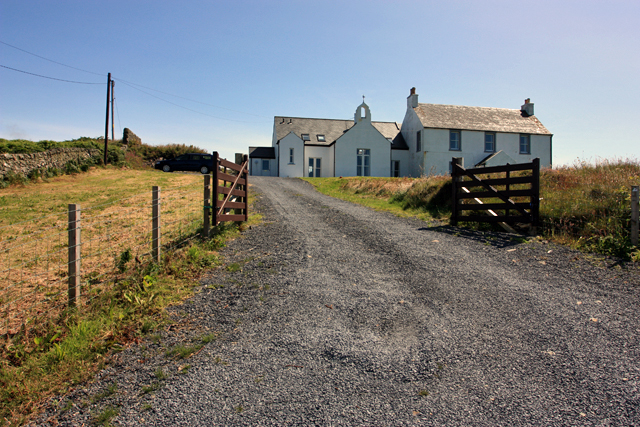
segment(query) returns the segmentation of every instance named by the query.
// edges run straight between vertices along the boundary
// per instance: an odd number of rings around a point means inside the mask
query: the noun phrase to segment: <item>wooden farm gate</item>
[[[248,155],[243,155],[241,164],[234,163],[227,160],[219,158],[218,152],[213,152],[213,163],[210,176],[206,176],[204,195],[205,203],[204,235],[208,236],[211,221],[214,226],[225,221],[248,221]],[[213,187],[208,183],[212,179]]]
[[[452,158],[452,184],[453,199],[451,221],[451,225],[457,225],[458,221],[499,223],[512,225],[518,223],[531,224],[532,228],[539,224],[540,164],[539,158],[535,159],[530,163],[468,169],[461,166],[462,158]],[[527,174],[511,174],[520,171],[531,171]],[[478,175],[494,175],[481,179]],[[480,199],[491,199],[484,202]]]

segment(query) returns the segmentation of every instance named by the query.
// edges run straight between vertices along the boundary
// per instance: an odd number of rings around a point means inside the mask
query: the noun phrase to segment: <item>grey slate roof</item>
[[[256,158],[275,159],[275,149],[272,147],[249,147],[249,158]]]
[[[274,119],[274,123],[276,135],[276,141],[280,140],[292,132],[299,137],[303,134],[309,134],[310,141],[305,141],[305,145],[313,145],[330,146],[356,123],[352,120],[319,119],[311,118],[303,118],[276,116]],[[397,140],[399,135],[398,147],[406,146],[400,132],[400,124],[393,122],[372,122],[372,124],[386,139]],[[321,142],[317,140],[317,135],[325,135],[325,141]]]
[[[535,116],[525,116],[521,110],[481,107],[476,107],[420,103],[414,109],[424,128],[469,130],[550,135],[552,135]]]

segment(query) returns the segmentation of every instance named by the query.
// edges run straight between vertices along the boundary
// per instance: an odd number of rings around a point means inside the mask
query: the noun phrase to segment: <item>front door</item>
[[[308,167],[308,177],[320,177],[321,175],[321,158],[309,158]]]

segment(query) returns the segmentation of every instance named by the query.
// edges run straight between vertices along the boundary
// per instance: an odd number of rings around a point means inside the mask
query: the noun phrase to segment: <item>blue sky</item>
[[[107,72],[115,79],[117,139],[127,126],[149,144],[190,143],[233,159],[234,152],[246,152],[249,145],[271,145],[274,115],[343,119],[351,119],[364,94],[374,120],[402,122],[410,87],[416,87],[420,102],[518,109],[526,97],[535,103],[535,114],[553,134],[554,164],[571,164],[578,159],[592,161],[602,158],[638,158],[640,147],[638,111],[640,86],[640,1],[360,1],[140,1],[57,1],[3,0],[0,4],[0,60],[0,65],[57,79],[100,84],[90,85],[61,82],[0,68],[0,137],[61,140],[104,135]],[[34,56],[30,53],[82,70],[70,68]]]

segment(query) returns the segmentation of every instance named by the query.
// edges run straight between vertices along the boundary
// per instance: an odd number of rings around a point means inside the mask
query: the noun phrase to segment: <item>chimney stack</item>
[[[410,108],[417,108],[418,106],[418,94],[417,96],[415,87],[412,87],[410,91],[410,95],[407,99],[407,107]]]
[[[526,116],[533,116],[534,114],[534,104],[530,102],[530,98],[526,98],[528,99],[525,99],[524,103],[521,107],[521,109],[522,113]]]

